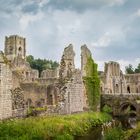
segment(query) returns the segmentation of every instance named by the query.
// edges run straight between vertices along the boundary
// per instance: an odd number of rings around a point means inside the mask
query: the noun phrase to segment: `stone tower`
[[[69,46],[65,48],[63,54],[60,65],[59,76],[61,80],[67,79],[67,80],[71,78],[72,77],[72,73],[75,69],[74,60],[75,52],[73,50],[73,45],[71,44],[69,44]]]
[[[6,35],[5,40],[5,54],[9,60],[13,60],[15,58],[19,56],[24,59],[26,56],[26,42],[25,38],[21,37],[17,35],[12,35],[8,37]]]
[[[85,75],[86,77],[86,72],[85,67],[87,63],[88,58],[90,58],[92,56],[90,51],[85,44],[81,46],[81,69],[83,78]]]
[[[126,83],[124,75],[123,76],[121,69],[120,71],[120,67],[119,63],[111,61],[109,63],[105,63],[105,71],[104,69],[105,73],[105,91],[103,92],[108,93],[125,93],[126,91]]]

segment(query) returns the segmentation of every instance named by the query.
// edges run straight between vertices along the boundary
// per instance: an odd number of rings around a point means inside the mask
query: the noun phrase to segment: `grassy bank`
[[[111,118],[108,114],[96,112],[94,113],[83,113],[71,115],[58,116],[50,117],[35,117],[23,119],[7,120],[9,121],[0,122],[0,140],[44,140],[53,138],[55,140],[73,140],[73,136],[77,135],[80,136],[85,135],[92,127],[101,125],[102,124],[112,119]]]
[[[124,133],[124,140],[134,140],[132,139],[136,140],[140,140],[140,122],[138,122],[137,127],[136,129],[131,129],[125,132]]]
[[[119,127],[113,128],[109,130],[105,133],[105,140],[140,140],[140,122],[139,122],[136,129],[131,129],[125,130],[124,131],[122,127]]]

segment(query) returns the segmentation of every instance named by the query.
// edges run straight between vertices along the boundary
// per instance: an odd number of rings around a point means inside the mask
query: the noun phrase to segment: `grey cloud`
[[[27,13],[36,14],[37,13],[39,9],[39,5],[36,3],[30,3],[32,4],[25,5],[22,7],[22,11],[23,13]]]
[[[64,10],[69,9],[79,11],[79,12],[84,11],[88,9],[96,10],[100,8],[105,6],[109,6],[117,4],[122,1],[123,4],[123,1],[125,2],[127,0],[119,0],[121,1],[111,0],[50,0],[48,4],[45,6],[49,6],[55,9],[59,9]]]
[[[50,0],[49,3],[45,3],[40,7],[38,0],[22,0],[22,4],[20,0],[0,0],[0,32],[0,46],[3,46],[3,39],[5,35],[15,34],[24,35],[27,39],[27,46],[28,54],[31,54],[37,57],[59,60],[62,53],[64,47],[71,43],[74,45],[77,54],[79,49],[82,44],[86,43],[91,50],[96,61],[100,61],[117,60],[123,59],[128,60],[138,58],[140,50],[139,46],[140,42],[140,27],[139,29],[140,22],[140,18],[131,18],[131,15],[137,11],[139,7],[140,2],[139,0],[135,0],[135,2],[131,0],[126,0],[124,5],[108,7],[108,6],[112,0]],[[13,16],[12,13],[21,14],[21,16],[33,14],[37,15],[38,11],[43,13],[45,16],[41,19],[33,20],[29,23],[27,28],[24,30],[20,30],[19,17]],[[109,36],[111,41],[105,48],[97,47],[92,46],[91,43],[97,40],[107,32],[109,32]],[[2,16],[4,12],[8,14],[10,18],[3,18]],[[52,9],[50,13],[49,8]]]

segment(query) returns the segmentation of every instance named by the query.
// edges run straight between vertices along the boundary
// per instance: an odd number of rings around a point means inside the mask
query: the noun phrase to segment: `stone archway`
[[[131,93],[130,86],[127,86],[127,93]]]
[[[120,85],[116,84],[116,93],[119,93],[119,86]]]
[[[59,92],[57,88],[55,86],[51,85],[50,84],[47,88],[47,105],[56,105],[58,101],[58,92]]]
[[[136,117],[136,107],[133,103],[127,102],[125,103],[123,103],[120,107],[120,114],[123,115],[128,115],[129,116]]]

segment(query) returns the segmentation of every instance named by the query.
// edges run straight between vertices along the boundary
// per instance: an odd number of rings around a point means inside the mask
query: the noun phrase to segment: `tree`
[[[129,74],[140,73],[140,62],[137,67],[137,68],[134,69],[132,65],[130,63],[128,67],[127,65],[125,68],[126,74]]]
[[[135,73],[140,73],[140,62],[135,70]]]
[[[134,69],[132,65],[130,63],[128,67],[127,65],[125,68],[126,74],[133,74],[134,73]]]
[[[43,59],[37,58],[39,59],[33,59],[35,58],[31,55],[30,55],[26,57],[27,62],[29,62],[29,63],[31,67],[31,68],[36,69],[39,71],[39,76],[40,76],[42,71],[48,69],[55,69],[60,65],[55,61]]]

